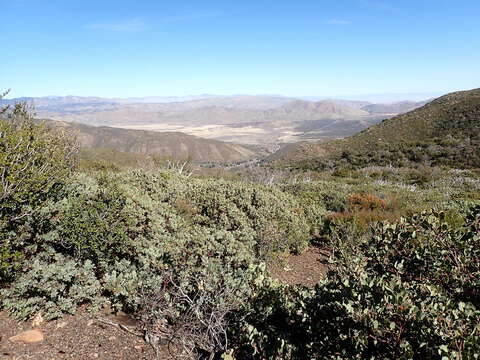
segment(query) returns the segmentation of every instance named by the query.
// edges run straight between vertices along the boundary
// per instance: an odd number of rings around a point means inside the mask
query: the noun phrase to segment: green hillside
[[[455,167],[480,167],[480,89],[452,93],[439,98],[414,111],[388,119],[361,132],[351,137],[322,144],[314,144],[300,143],[272,156],[271,160],[281,164],[295,164],[300,167],[313,168],[324,168],[348,165],[358,167],[372,164],[377,165],[389,165],[403,166],[413,163],[423,162],[433,165],[445,165]]]

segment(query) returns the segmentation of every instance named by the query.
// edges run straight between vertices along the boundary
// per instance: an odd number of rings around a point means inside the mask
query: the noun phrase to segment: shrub
[[[36,123],[33,119],[29,109],[25,103],[19,103],[12,107],[0,109],[0,284],[12,276],[12,271],[18,268],[21,255],[20,247],[17,241],[18,236],[17,230],[27,216],[31,215],[35,209],[50,197],[54,196],[59,190],[75,164],[76,146],[71,138],[58,129],[50,128],[43,123]]]
[[[353,194],[348,197],[347,201],[350,209],[354,211],[357,210],[385,210],[387,206],[387,202],[383,199],[382,199],[370,194]]]
[[[7,217],[18,216],[23,205],[34,206],[42,202],[69,174],[75,162],[75,156],[76,148],[69,136],[57,129],[47,127],[44,123],[38,123],[34,122],[25,104],[19,103],[11,111],[4,114],[4,118],[0,118],[0,165],[2,169],[2,175],[0,185],[0,214],[2,218]]]
[[[480,351],[480,206],[475,206],[465,218],[464,227],[459,230],[453,230],[444,222],[442,213],[428,212],[405,219],[396,224],[378,224],[372,230],[372,236],[365,238],[356,246],[351,243],[334,251],[331,267],[326,279],[320,282],[314,290],[272,288],[264,290],[252,304],[254,308],[240,333],[244,335],[239,352],[258,358],[307,359],[409,359],[413,358],[426,359],[475,359]]]
[[[324,234],[327,235],[331,234],[331,228],[336,229],[341,226],[351,224],[357,236],[360,236],[367,231],[372,224],[383,221],[389,221],[393,222],[398,220],[401,216],[396,213],[392,213],[379,210],[358,210],[356,211],[348,211],[341,213],[334,213],[327,216],[324,223]],[[331,236],[329,236],[330,240]]]
[[[97,265],[111,263],[119,259],[135,255],[134,243],[143,224],[147,220],[138,218],[124,193],[120,190],[116,182],[104,177],[100,177],[91,187],[85,188],[81,187],[89,183],[80,183],[75,186],[68,186],[65,190],[66,196],[54,205],[42,209],[42,215],[48,218],[50,231],[42,237],[46,242],[50,243],[61,252],[82,260],[91,260]]]
[[[339,195],[339,194],[333,192],[328,194],[324,194],[323,199],[323,203],[325,204],[326,210],[334,212],[344,212],[347,208],[347,202],[344,197]]]
[[[82,170],[86,171],[95,172],[120,172],[121,170],[119,166],[112,162],[111,162],[104,160],[93,160],[89,161],[84,159],[80,159],[79,166]]]
[[[406,178],[414,184],[423,185],[439,179],[441,174],[439,168],[433,168],[423,165],[411,170],[406,174]]]
[[[181,341],[188,349],[199,348],[211,352],[224,351],[227,346],[223,332],[213,331],[201,324],[212,316],[219,318],[218,326],[224,330],[235,318],[234,314],[255,292],[263,275],[261,259],[283,250],[300,251],[309,241],[309,218],[314,218],[292,196],[279,190],[258,185],[250,187],[242,183],[193,179],[174,172],[152,173],[136,171],[122,174],[103,173],[92,176],[79,174],[70,178],[56,195],[37,209],[35,217],[28,217],[17,231],[19,235],[17,242],[22,253],[21,269],[16,272],[11,287],[4,292],[4,306],[18,316],[27,317],[42,309],[52,317],[59,316],[62,310],[69,311],[82,303],[97,303],[107,299],[114,308],[133,312],[140,311],[151,332],[166,318],[170,329],[183,329]],[[33,293],[35,301],[29,301],[28,284],[39,278],[44,279],[38,284],[47,288],[43,293],[39,287]],[[86,267],[92,282],[76,280],[75,274],[86,274]],[[57,279],[51,274],[62,264],[71,276],[60,272]],[[70,291],[80,291],[84,287],[85,298],[80,298]],[[67,308],[64,297],[72,295],[71,306]],[[44,257],[45,252],[53,255],[50,262]],[[62,294],[48,290],[62,287]],[[187,331],[187,325],[192,329],[193,333]]]
[[[58,317],[65,313],[74,313],[79,305],[86,303],[99,305],[101,301],[100,293],[101,289],[100,284],[95,275],[95,268],[92,262],[88,261],[80,263],[73,259],[57,253],[39,253],[31,262],[29,266],[24,266],[12,287],[1,290],[0,294],[4,297],[3,304],[4,308],[18,318],[26,320],[41,311],[46,320]]]
[[[208,180],[189,178],[173,173],[165,173],[161,175],[150,175],[146,177],[137,172],[130,175],[127,180],[131,186],[144,188],[160,200],[171,205],[176,209],[176,213],[186,218],[190,223],[212,228],[230,231],[252,231],[255,235],[257,253],[261,256],[265,257],[280,251],[288,251],[301,252],[308,244],[309,239],[315,228],[322,217],[322,209],[317,206],[318,212],[311,210],[307,204],[302,204],[292,196],[276,188],[253,184],[220,180]]]
[[[198,234],[180,239],[174,244],[177,251],[171,251],[169,271],[164,274],[162,285],[148,293],[143,299],[140,314],[149,339],[160,338],[181,347],[185,354],[197,354],[203,353],[212,354],[225,352],[229,345],[227,334],[228,328],[239,320],[237,313],[257,290],[263,281],[265,268],[253,257],[248,245],[254,238],[246,239],[225,231],[211,231],[199,230]]]

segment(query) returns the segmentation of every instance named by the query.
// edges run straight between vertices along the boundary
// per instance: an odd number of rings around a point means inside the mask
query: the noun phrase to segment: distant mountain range
[[[360,109],[373,114],[386,113],[399,113],[410,110],[423,104],[427,101],[419,102],[407,101],[379,103],[332,98],[324,98],[310,97],[296,98],[272,95],[248,95],[226,96],[200,95],[198,96],[176,97],[155,97],[129,98],[124,99],[113,98],[67,96],[28,97],[9,99],[1,99],[0,104],[6,104],[18,101],[26,101],[34,106],[41,116],[44,112],[59,115],[78,114],[111,111],[126,107],[137,108],[146,105],[146,111],[176,112],[202,108],[219,108],[250,110],[271,110],[283,107],[288,109],[293,107],[315,109],[314,103],[323,104],[333,104],[345,108],[342,110],[348,112],[344,115],[351,116],[353,109]],[[317,105],[317,110],[321,111],[315,114],[315,120],[319,120],[318,116],[323,118],[329,115],[329,112],[322,112],[322,108]],[[247,123],[262,115],[253,115],[253,119],[244,119]],[[334,113],[342,113],[338,108]],[[352,115],[362,115],[357,113]],[[271,116],[276,115],[272,112]]]
[[[72,96],[62,97],[20,98],[0,101],[2,104],[18,101],[26,101],[34,105],[37,117],[96,126],[104,126],[163,132],[168,131],[181,132],[210,139],[247,144],[287,143],[303,140],[327,140],[348,136],[384,119],[422,105],[424,103],[404,102],[389,104],[372,104],[368,102],[337,99],[309,101],[275,95],[261,95],[257,96],[243,95],[218,97],[211,95],[185,97],[154,97],[123,99]]]

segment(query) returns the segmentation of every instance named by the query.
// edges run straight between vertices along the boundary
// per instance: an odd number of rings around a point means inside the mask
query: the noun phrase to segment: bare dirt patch
[[[280,257],[279,261],[269,266],[269,270],[272,277],[286,284],[293,285],[304,285],[312,287],[325,276],[328,266],[329,249],[311,246],[301,254],[297,255],[289,254],[285,254]]]
[[[64,359],[98,359],[102,360],[119,359],[155,359],[155,353],[150,345],[141,338],[114,326],[97,321],[96,317],[84,311],[79,311],[76,315],[64,317],[60,319],[48,322],[44,322],[35,327],[43,333],[44,337],[43,341],[35,343],[20,343],[9,340],[14,335],[33,329],[32,322],[18,322],[5,312],[0,312],[0,358],[7,360],[33,359],[37,360]],[[126,317],[103,316],[117,323],[134,324],[133,320]],[[169,359],[171,358],[167,352],[160,358]]]

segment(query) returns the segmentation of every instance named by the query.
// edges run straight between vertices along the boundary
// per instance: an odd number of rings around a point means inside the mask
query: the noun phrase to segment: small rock
[[[116,337],[114,336],[112,336],[108,338],[110,339],[108,340],[112,341],[116,340]]]
[[[44,336],[42,332],[40,330],[36,329],[34,330],[29,330],[21,333],[15,336],[9,338],[9,340],[13,342],[34,343],[41,342],[44,340]]]
[[[94,320],[90,320],[87,322],[87,326],[91,326],[94,322]]]
[[[99,354],[98,353],[94,353],[93,356],[94,358],[98,358],[99,356]]]

